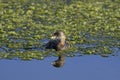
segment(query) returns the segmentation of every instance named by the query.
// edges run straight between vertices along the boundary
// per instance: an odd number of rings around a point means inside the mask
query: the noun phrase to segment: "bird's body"
[[[69,44],[66,40],[66,38],[63,32],[62,31],[59,31],[55,32],[51,38],[55,40],[50,40],[46,45],[46,49],[55,49],[56,51],[61,50],[63,50],[69,47]]]

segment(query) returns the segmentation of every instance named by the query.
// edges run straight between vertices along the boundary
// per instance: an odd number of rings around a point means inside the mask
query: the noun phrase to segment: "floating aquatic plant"
[[[53,55],[57,56],[58,53],[62,53],[66,55],[66,56],[85,55],[92,55],[92,54],[104,56],[104,57],[110,54],[113,54],[114,52],[113,48],[115,47],[120,48],[120,14],[120,7],[119,5],[120,1],[118,0],[87,0],[70,0],[70,2],[69,3],[65,1],[61,0],[10,0],[12,1],[6,0],[1,0],[0,3],[0,59],[14,59],[19,58],[23,60],[41,59],[39,60],[41,60],[48,56]],[[43,44],[44,46],[44,41],[49,40],[51,36],[51,34],[55,32],[56,30],[60,30],[64,31],[67,36],[67,39],[72,46],[71,48],[64,51],[58,52],[53,51],[55,50],[45,50]]]

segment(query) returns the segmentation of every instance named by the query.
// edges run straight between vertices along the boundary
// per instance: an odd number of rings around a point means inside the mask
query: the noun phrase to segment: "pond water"
[[[14,60],[1,60],[0,63],[0,79],[3,80],[49,80],[47,79],[52,80],[86,80],[119,80],[120,78],[120,56],[113,56],[105,58],[101,57],[102,56],[92,55],[85,55],[87,56],[75,57],[68,57],[66,58],[66,62],[64,66],[60,68],[56,68],[51,65],[50,63],[56,59],[56,57],[48,57],[41,61],[37,60],[28,61]]]

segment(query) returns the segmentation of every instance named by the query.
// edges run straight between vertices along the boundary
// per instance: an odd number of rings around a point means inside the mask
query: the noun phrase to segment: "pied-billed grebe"
[[[61,50],[63,50],[69,47],[69,45],[67,41],[66,42],[66,37],[62,31],[56,31],[51,38],[54,40],[51,40],[47,43],[46,48],[47,49],[55,49],[56,51]]]
[[[58,59],[51,63],[54,67],[58,67],[58,68],[63,66],[65,62],[65,56],[63,55],[59,55]]]

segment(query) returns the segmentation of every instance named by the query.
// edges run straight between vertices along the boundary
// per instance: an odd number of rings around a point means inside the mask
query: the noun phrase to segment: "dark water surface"
[[[101,57],[102,56],[98,56],[88,55],[90,56],[73,57],[72,58],[68,57],[66,58],[66,62],[64,66],[61,68],[57,68],[53,67],[50,63],[56,59],[56,57],[48,57],[45,59],[41,61],[37,60],[28,61],[14,60],[1,60],[0,63],[0,80],[120,80],[120,56],[113,56],[105,58]]]

